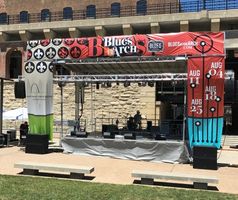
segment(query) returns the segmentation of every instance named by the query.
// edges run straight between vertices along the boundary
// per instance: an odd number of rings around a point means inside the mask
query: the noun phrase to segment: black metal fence
[[[115,12],[115,8],[110,7],[104,8],[95,9],[95,13],[89,13],[87,9],[81,10],[68,10],[67,12],[63,11],[53,12],[48,11],[46,14],[44,8],[41,13],[29,13],[26,11],[21,12],[20,14],[14,15],[9,15],[6,13],[0,13],[0,24],[10,24],[29,23],[33,23],[53,21],[58,21],[81,20],[92,18],[96,19],[103,18],[110,18],[132,16],[149,15],[168,14],[175,13],[198,12],[202,10],[219,10],[238,9],[238,0],[190,0],[192,1],[186,0],[181,0],[175,3],[169,3],[147,4],[146,6],[138,8],[137,6],[132,6],[118,7],[119,11]]]

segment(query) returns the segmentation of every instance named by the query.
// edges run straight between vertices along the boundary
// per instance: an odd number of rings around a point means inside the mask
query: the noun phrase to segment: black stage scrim
[[[67,137],[67,136],[62,139],[62,146],[65,152],[70,153],[81,155],[107,156],[109,157],[116,158],[125,159],[147,161],[160,162],[183,163],[187,163],[189,159],[189,155],[185,145],[183,141],[156,141],[143,139],[137,140],[115,139],[91,138],[87,138]]]

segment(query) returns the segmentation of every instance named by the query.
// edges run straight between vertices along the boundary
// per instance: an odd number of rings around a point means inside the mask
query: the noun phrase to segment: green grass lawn
[[[77,181],[61,179],[49,178],[32,177],[20,176],[10,176],[0,175],[0,200],[16,200],[20,199],[25,200],[31,199],[42,200],[46,199],[51,200],[61,200],[79,200],[83,199],[88,200],[142,200],[153,200],[162,199],[177,200],[181,199],[184,200],[188,199],[189,200],[200,199],[208,200],[215,199],[213,200],[226,199],[238,199],[238,195],[234,195],[217,192],[195,190],[193,189],[189,190],[170,188],[157,187],[153,187],[137,185],[124,185],[104,184],[94,183],[82,181]]]

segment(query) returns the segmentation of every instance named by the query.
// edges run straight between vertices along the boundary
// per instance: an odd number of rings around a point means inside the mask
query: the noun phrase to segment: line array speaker
[[[23,99],[26,98],[25,87],[25,82],[23,81],[19,81],[21,82],[15,82],[14,88],[15,98],[19,98]]]

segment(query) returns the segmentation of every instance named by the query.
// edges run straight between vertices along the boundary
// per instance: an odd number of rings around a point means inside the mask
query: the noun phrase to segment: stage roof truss
[[[127,74],[107,75],[54,75],[54,81],[57,82],[86,82],[90,83],[111,82],[147,82],[168,81],[178,81],[187,80],[187,73],[163,73],[159,74]],[[232,79],[234,78],[234,74],[232,73],[226,73],[225,78],[228,79]]]
[[[176,72],[185,73],[187,64],[186,65],[187,60],[187,56],[152,56],[148,57],[142,56],[134,56],[130,57],[128,56],[126,57],[115,57],[111,58],[107,57],[99,58],[90,58],[78,60],[70,59],[59,59],[53,60],[52,64],[53,64],[55,69],[62,67],[70,71],[71,74],[144,74],[161,73],[172,72],[170,73]]]

